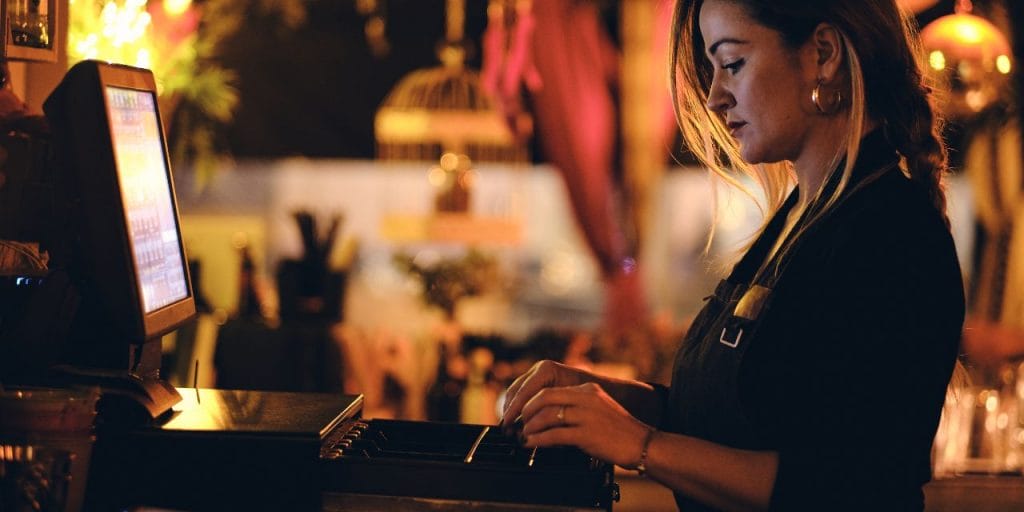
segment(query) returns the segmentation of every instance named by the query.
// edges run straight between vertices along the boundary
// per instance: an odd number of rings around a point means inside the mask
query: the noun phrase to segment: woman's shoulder
[[[919,246],[923,250],[934,250],[936,245],[952,247],[953,242],[945,217],[935,206],[923,189],[894,168],[870,183],[851,193],[849,197],[837,204],[812,235],[826,239],[833,238],[833,242],[844,242],[869,248],[899,247],[909,251]]]
[[[892,173],[861,189],[841,204],[810,233],[793,254],[778,284],[779,299],[800,306],[798,310],[806,314],[808,307],[840,307],[858,319],[863,317],[895,319],[934,318],[939,315],[954,323],[963,316],[964,296],[962,274],[951,234],[942,215],[933,205],[926,194],[899,173]],[[950,332],[958,330],[959,326],[952,326]]]
[[[944,283],[960,283],[960,269],[952,236],[945,219],[924,191],[895,169],[856,191],[838,205],[807,234],[790,265],[800,268],[799,273],[809,273],[820,277],[833,275],[872,276],[876,278],[919,281],[933,278]]]

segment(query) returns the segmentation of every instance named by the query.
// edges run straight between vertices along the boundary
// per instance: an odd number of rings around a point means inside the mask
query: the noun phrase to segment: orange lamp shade
[[[967,13],[958,13],[941,17],[928,25],[921,31],[921,39],[928,52],[941,51],[946,60],[963,60],[978,61],[1000,66],[998,70],[1004,74],[1009,73],[1010,46],[1006,38],[998,28],[983,18]]]
[[[897,3],[900,7],[909,12],[918,13],[923,11],[928,8],[933,6],[938,3],[938,0],[898,0]]]

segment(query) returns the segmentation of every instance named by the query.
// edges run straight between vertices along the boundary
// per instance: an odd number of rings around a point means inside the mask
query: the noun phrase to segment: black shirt
[[[769,301],[755,323],[737,324],[747,330],[734,349],[729,346],[739,329],[730,328],[733,310],[778,235],[798,192],[793,194],[696,320],[677,356],[664,429],[743,449],[778,451],[779,466],[771,503],[774,510],[923,510],[922,485],[930,479],[930,452],[951,372],[955,363],[964,314],[962,279],[949,228],[921,187],[911,181],[894,165],[899,157],[878,130],[864,139],[850,186],[842,201],[798,240],[773,286]],[[686,511],[706,509],[677,493],[679,505]]]

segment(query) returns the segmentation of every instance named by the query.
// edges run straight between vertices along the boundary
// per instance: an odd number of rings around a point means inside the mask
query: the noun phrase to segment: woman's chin
[[[780,161],[776,156],[752,146],[740,144],[739,149],[739,153],[743,160],[748,164],[768,164]]]
[[[746,163],[751,164],[758,164],[763,162],[763,155],[759,152],[751,150],[748,146],[741,144],[739,150],[740,155]]]

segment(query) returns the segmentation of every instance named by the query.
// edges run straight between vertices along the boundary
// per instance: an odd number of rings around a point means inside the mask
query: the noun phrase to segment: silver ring
[[[563,426],[566,425],[565,415],[566,405],[561,405],[556,416],[557,418]]]

